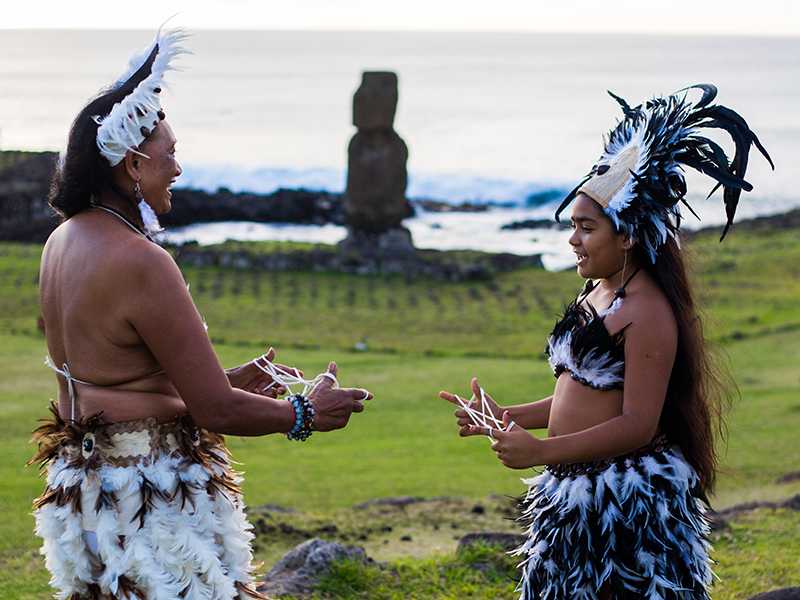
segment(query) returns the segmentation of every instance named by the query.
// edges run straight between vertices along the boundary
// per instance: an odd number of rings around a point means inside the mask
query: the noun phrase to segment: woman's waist
[[[99,415],[105,423],[122,423],[138,421],[153,418],[159,423],[166,423],[174,421],[188,412],[187,406],[173,386],[152,386],[148,390],[144,382],[136,382],[138,389],[131,389],[132,384],[111,387],[89,386],[82,386],[75,398],[74,414],[76,419],[86,416]],[[71,400],[68,393],[59,391],[59,403],[62,418],[72,418]]]
[[[154,417],[116,422],[107,422],[101,413],[71,421],[61,417],[57,406],[53,406],[53,419],[47,420],[34,434],[34,439],[39,442],[39,453],[32,462],[48,463],[58,457],[73,466],[83,465],[87,468],[98,468],[105,463],[118,468],[136,464],[149,457],[153,458],[175,454],[185,456],[207,453],[212,448],[224,445],[224,437],[198,427],[189,414],[175,416],[169,422],[160,422]]]

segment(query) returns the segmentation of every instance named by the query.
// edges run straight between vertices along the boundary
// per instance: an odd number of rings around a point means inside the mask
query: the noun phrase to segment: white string
[[[493,440],[491,434],[491,430],[495,428],[505,432],[509,431],[515,424],[513,420],[506,428],[501,420],[496,419],[489,408],[484,389],[480,388],[480,411],[476,411],[471,406],[476,400],[474,393],[469,402],[456,395],[455,396],[462,408],[466,411],[468,416],[475,424],[489,429],[491,435],[486,435],[487,439]]]
[[[277,385],[283,385],[290,389],[292,385],[303,384],[302,396],[307,397],[320,382],[326,378],[332,379],[334,388],[338,387],[338,380],[332,373],[328,372],[321,373],[311,380],[307,380],[301,377],[299,372],[296,368],[292,369],[294,374],[278,370],[266,357],[266,354],[253,360],[254,364],[263,372],[271,377],[273,381],[261,391],[265,391]],[[369,396],[365,389],[365,399]],[[258,361],[264,361],[263,365]]]
[[[68,392],[71,402],[71,420],[75,422],[75,389],[74,384],[75,382],[90,386],[94,386],[94,384],[77,379],[72,376],[67,363],[62,364],[63,369],[59,369],[51,360],[47,355],[44,364],[52,369],[66,378],[68,386]]]

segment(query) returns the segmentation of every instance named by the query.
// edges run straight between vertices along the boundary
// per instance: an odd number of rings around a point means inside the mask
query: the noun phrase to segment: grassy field
[[[313,437],[305,444],[290,444],[281,436],[253,439],[229,438],[229,445],[246,470],[245,494],[258,532],[257,555],[268,567],[309,532],[365,547],[369,556],[392,566],[368,575],[348,565],[324,589],[328,597],[513,598],[513,582],[467,569],[474,556],[454,557],[456,539],[473,530],[516,530],[507,519],[514,511],[507,498],[523,491],[519,478],[528,474],[504,469],[488,449],[488,440],[457,438],[450,405],[436,398],[440,388],[467,394],[472,375],[501,402],[516,403],[549,395],[554,381],[542,356],[543,340],[560,309],[582,285],[573,272],[555,273],[531,269],[498,275],[490,282],[453,283],[306,272],[257,273],[224,269],[185,269],[186,277],[225,367],[245,362],[274,345],[280,361],[317,373],[333,358],[340,364],[341,385],[369,388],[377,397],[344,431]],[[710,233],[692,241],[711,336],[724,344],[742,395],[731,417],[725,468],[714,503],[716,509],[751,500],[783,500],[800,492],[800,482],[775,484],[784,473],[800,471],[800,377],[797,366],[800,361],[800,233],[792,229],[765,236],[737,232],[721,246]],[[0,451],[0,597],[18,600],[50,596],[28,506],[44,485],[33,468],[23,468],[34,449],[24,442],[56,389],[52,374],[41,364],[47,349],[35,326],[38,315],[37,272],[41,246],[0,242]],[[751,514],[714,538],[721,581],[713,597],[738,600],[775,587],[800,585],[799,513],[763,510]],[[352,507],[373,498],[405,495],[427,499],[402,508]],[[281,513],[270,506],[292,507],[300,513]],[[357,343],[366,343],[368,351],[354,351]],[[372,581],[368,589],[357,589],[360,581]],[[502,559],[489,560],[503,571]]]

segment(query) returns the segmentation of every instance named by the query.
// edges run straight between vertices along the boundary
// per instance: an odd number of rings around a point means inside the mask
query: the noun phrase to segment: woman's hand
[[[273,398],[285,394],[288,390],[285,385],[276,383],[270,375],[266,373],[255,364],[257,359],[245,364],[225,371],[232,387]],[[282,365],[276,364],[273,366],[279,371],[289,374],[302,375],[301,371]],[[271,348],[264,357],[267,361],[272,362],[275,354],[275,349]]]
[[[334,383],[338,370],[337,365],[331,361],[327,372],[334,377],[325,377],[308,396],[314,408],[314,431],[330,431],[342,428],[346,426],[352,413],[364,411],[363,401],[372,399],[373,395],[364,389],[352,388],[334,388]]]
[[[497,428],[477,426],[466,426],[461,429],[460,435],[465,436],[481,435],[488,436],[494,439],[491,448],[505,467],[516,469],[523,469],[540,465],[541,461],[538,457],[541,452],[543,442],[518,425],[512,423],[509,412],[505,411],[502,419],[503,429]]]
[[[500,406],[487,394],[483,391],[483,396],[484,402],[481,402],[481,397],[482,391],[476,378],[472,378],[471,387],[476,399],[466,405],[473,411],[483,415],[483,421],[501,421],[503,417],[504,409]],[[466,410],[462,406],[467,401],[461,401],[456,395],[442,391],[440,397],[460,407],[454,413],[460,428],[460,435],[464,436],[466,431],[470,425],[481,426],[483,422],[475,422]]]

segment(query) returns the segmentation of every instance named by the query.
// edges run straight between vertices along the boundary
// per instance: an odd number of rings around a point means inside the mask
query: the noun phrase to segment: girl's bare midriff
[[[557,380],[550,410],[548,428],[548,437],[554,437],[566,435],[582,431],[610,420],[623,414],[623,390],[614,389],[610,390],[603,390],[584,385],[574,380],[569,373],[562,373]],[[654,435],[662,433],[659,426]]]
[[[548,437],[560,436],[581,431],[602,423],[622,414],[623,406],[623,390],[600,390],[582,384],[572,379],[571,375],[565,372],[561,374],[556,383],[551,406],[548,427]]]

